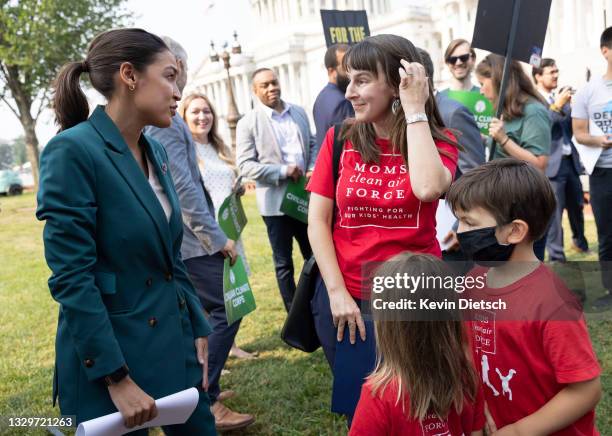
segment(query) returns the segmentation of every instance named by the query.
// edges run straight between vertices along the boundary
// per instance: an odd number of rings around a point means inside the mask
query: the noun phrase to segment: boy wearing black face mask
[[[476,292],[485,298],[500,299],[506,303],[507,311],[474,311],[468,324],[475,363],[482,379],[489,413],[487,417],[488,434],[499,430],[499,435],[547,434],[564,435],[597,435],[594,410],[601,396],[600,367],[593,351],[583,314],[564,296],[570,293],[558,278],[535,257],[533,243],[544,233],[555,208],[555,197],[549,182],[543,173],[527,163],[514,159],[500,159],[487,163],[464,174],[448,191],[447,200],[459,221],[457,237],[463,251],[479,265],[471,274],[486,276],[486,287]]]

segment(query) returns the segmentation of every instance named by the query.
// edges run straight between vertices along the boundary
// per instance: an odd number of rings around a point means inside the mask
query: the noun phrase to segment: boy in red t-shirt
[[[502,301],[507,309],[475,310],[469,323],[474,359],[482,380],[489,413],[487,424],[496,435],[597,435],[594,409],[601,397],[600,368],[592,347],[584,318],[567,296],[569,292],[552,272],[537,260],[533,250],[534,241],[542,237],[555,207],[554,193],[545,175],[529,164],[515,159],[501,159],[490,162],[466,173],[451,188],[446,198],[459,220],[457,237],[464,252],[477,263],[491,268],[476,268],[471,274],[486,276],[486,285],[472,294],[485,302]]]

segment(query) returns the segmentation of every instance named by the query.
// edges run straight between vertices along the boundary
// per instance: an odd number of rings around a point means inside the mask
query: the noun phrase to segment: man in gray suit
[[[277,281],[285,308],[288,312],[295,292],[294,269],[292,257],[293,238],[297,240],[304,259],[310,258],[312,252],[308,240],[306,224],[282,213],[280,207],[289,179],[297,180],[303,175],[309,177],[314,166],[317,150],[315,138],[312,134],[306,112],[301,107],[287,103],[281,99],[281,90],[275,72],[268,68],[261,68],[252,73],[252,88],[257,100],[254,110],[247,114],[238,122],[236,135],[237,147],[237,160],[242,176],[256,181],[256,196],[258,208],[266,225],[269,239],[272,249]]]
[[[482,164],[485,162],[485,147],[477,124],[473,116],[465,106],[441,93],[436,91],[435,97],[439,112],[446,127],[452,129],[457,136],[457,141],[464,149],[459,151],[458,167],[456,171],[455,179],[459,178],[462,174]],[[450,244],[443,254],[444,260],[454,260],[461,261],[466,259],[460,249],[454,232],[450,232],[445,241]],[[427,51],[418,47],[418,51],[426,71],[431,80],[430,85],[433,85],[434,68],[433,63]]]
[[[223,431],[243,428],[255,422],[253,416],[234,412],[219,401],[231,391],[226,391],[222,396],[219,382],[220,376],[240,325],[240,320],[228,326],[223,293],[223,268],[224,258],[228,256],[233,259],[237,256],[235,242],[227,238],[216,222],[212,200],[203,183],[198,166],[194,142],[188,127],[180,115],[174,114],[171,127],[165,128],[147,127],[145,133],[159,141],[167,152],[171,175],[180,201],[184,232],[181,250],[181,255],[204,308],[213,331],[208,337],[208,369],[209,385],[208,392],[217,430]],[[177,85],[182,93],[187,81],[187,56],[185,50],[171,38],[163,37],[164,40],[176,57],[180,69],[177,78]]]

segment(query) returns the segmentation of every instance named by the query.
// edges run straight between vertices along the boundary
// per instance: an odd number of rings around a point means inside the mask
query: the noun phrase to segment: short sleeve
[[[544,350],[553,369],[557,382],[563,384],[582,382],[590,380],[600,375],[601,369],[594,353],[584,318],[576,321],[547,321],[543,327],[543,334]]]
[[[459,150],[456,146],[444,141],[439,140],[435,140],[435,144],[439,152],[443,165],[448,168],[451,174],[453,180],[454,180],[457,167],[458,157]],[[448,130],[446,130],[445,133],[451,141],[456,141],[456,139],[452,133]]]
[[[578,91],[572,99],[572,118],[581,119],[589,119],[588,106],[588,102],[589,84]]]
[[[532,103],[530,108],[526,110],[521,136],[518,139],[522,148],[529,151],[536,156],[550,155],[551,131],[550,118],[547,109],[542,105],[538,103]]]
[[[374,396],[371,390],[369,383],[366,382],[362,387],[360,398],[350,427],[349,436],[381,436],[390,434],[389,417],[385,410],[383,402],[380,398]]]
[[[331,199],[335,197],[334,193],[333,168],[333,155],[334,129],[333,127],[328,130],[320,149],[311,178],[306,188],[309,191]]]

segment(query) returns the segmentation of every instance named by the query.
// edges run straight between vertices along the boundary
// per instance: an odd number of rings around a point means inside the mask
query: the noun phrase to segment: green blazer
[[[98,106],[89,119],[55,136],[44,149],[41,155],[37,218],[46,221],[43,235],[46,260],[52,272],[49,283],[52,296],[59,304],[53,400],[58,396],[62,415],[75,415],[79,422],[116,411],[102,378],[126,364],[134,381],[154,399],[197,385],[202,378],[202,368],[197,361],[194,338],[206,336],[211,332],[201,305],[181,259],[182,223],[179,201],[173,185],[165,150],[159,143],[142,135],[140,141],[165,192],[173,209],[169,223],[157,198],[117,128],[102,106]]]

